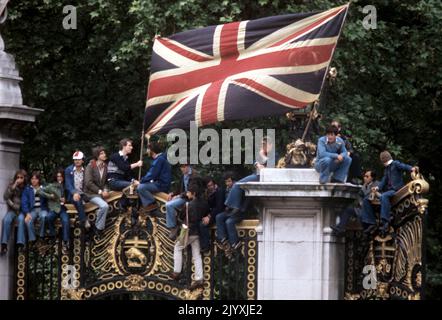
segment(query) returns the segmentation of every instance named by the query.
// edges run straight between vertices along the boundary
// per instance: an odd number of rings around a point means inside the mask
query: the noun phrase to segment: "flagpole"
[[[331,61],[333,57],[335,51],[337,47],[340,36],[339,38],[331,53],[330,58],[330,63],[328,66],[326,71],[325,71],[321,86],[320,91],[320,96],[321,96],[325,81],[327,79],[327,75],[328,75],[330,71],[330,67]],[[338,35],[341,35],[342,30],[345,22],[346,21],[346,17],[348,13],[351,2],[350,0],[345,6],[347,6],[347,9],[345,10],[345,14],[340,28],[339,31]]]
[[[144,146],[145,128],[146,119],[143,117],[142,133],[141,134],[140,160],[142,161],[143,155]],[[139,182],[141,178],[141,175],[142,167],[139,167],[138,180]],[[147,135],[147,144],[149,144],[150,136],[151,135]],[[148,84],[147,94],[147,98],[148,98],[149,94],[149,86]],[[146,100],[146,106],[144,111],[146,112],[147,104],[147,99]]]
[[[141,138],[140,157],[140,161],[142,161],[144,145],[145,127],[146,120],[143,116],[143,122]],[[147,102],[149,95],[149,82],[148,84],[146,100],[145,113],[146,111],[147,106]],[[142,179],[141,178],[141,173],[142,167],[140,167],[139,170],[138,176],[138,180]],[[153,44],[157,38],[161,36],[158,34],[156,34],[153,39]],[[147,145],[148,145],[150,140],[150,136],[149,134],[146,136],[147,140]]]
[[[336,70],[335,68],[331,68],[330,65],[329,65],[325,71],[320,90],[320,94],[319,97],[313,104],[308,121],[308,122],[304,130],[301,140],[304,141],[306,135],[311,124],[312,118],[314,114],[315,108],[316,110],[316,105],[320,106],[321,104],[324,105],[324,103],[327,93],[328,90],[324,90],[327,92],[323,92],[324,86],[326,79],[330,76],[331,80],[332,79],[336,77]],[[349,1],[346,5],[347,7],[344,18],[342,23],[338,34],[340,35],[348,13],[349,7],[351,3],[351,1]],[[337,46],[337,41],[336,44],[331,53],[330,58],[330,64],[334,54],[334,52]],[[334,71],[332,70],[335,69]]]

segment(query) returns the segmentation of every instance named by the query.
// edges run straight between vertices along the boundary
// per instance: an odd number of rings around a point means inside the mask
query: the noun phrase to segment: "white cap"
[[[84,154],[80,151],[76,151],[73,155],[73,160],[80,160],[84,158]]]

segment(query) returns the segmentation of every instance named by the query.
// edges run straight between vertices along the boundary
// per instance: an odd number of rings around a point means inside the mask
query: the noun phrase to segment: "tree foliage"
[[[12,2],[9,6],[9,18],[2,32],[8,52],[14,54],[24,80],[22,86],[25,104],[45,109],[35,124],[27,128],[22,156],[22,165],[27,168],[36,167],[47,171],[55,166],[70,163],[69,157],[76,148],[88,151],[93,144],[101,143],[112,150],[122,136],[140,138],[153,37],[158,34],[165,36],[189,29],[233,21],[250,19],[279,14],[327,9],[346,2],[339,1],[221,0],[162,0],[86,0],[80,1],[30,0]],[[442,266],[439,262],[442,257],[442,220],[440,216],[441,172],[439,153],[441,145],[442,39],[442,3],[438,0],[383,0],[354,1],[351,5],[332,64],[338,69],[338,78],[330,88],[325,109],[321,110],[325,122],[338,117],[363,156],[364,166],[380,169],[377,158],[380,151],[387,147],[395,157],[411,164],[418,164],[430,182],[431,188],[427,235],[428,291],[431,297],[441,296],[442,280]],[[246,122],[249,127],[275,127],[282,151],[287,140],[287,122],[282,116]],[[78,30],[63,30],[63,6],[69,4],[76,5],[78,17]],[[377,8],[377,29],[365,30],[361,23],[365,16],[361,9],[368,4]],[[221,166],[208,166],[206,169],[220,175],[225,169]]]

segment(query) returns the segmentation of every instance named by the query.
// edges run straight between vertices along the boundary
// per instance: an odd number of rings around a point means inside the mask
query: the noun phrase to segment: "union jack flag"
[[[283,15],[208,27],[179,33],[169,37],[156,37],[154,41],[144,126],[148,135],[164,133],[174,128],[189,128],[190,121],[195,121],[198,127],[226,120],[239,120],[285,113],[294,108],[302,108],[318,99],[324,79],[343,25],[349,4],[321,12]]]

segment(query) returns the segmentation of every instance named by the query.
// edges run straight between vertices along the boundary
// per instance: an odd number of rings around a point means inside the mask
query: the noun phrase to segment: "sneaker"
[[[227,239],[225,238],[221,240],[216,239],[215,242],[216,247],[217,247],[222,250],[226,249],[225,248],[226,242],[227,244]]]
[[[8,244],[1,244],[0,255],[2,255],[6,254],[8,250],[7,245]]]

